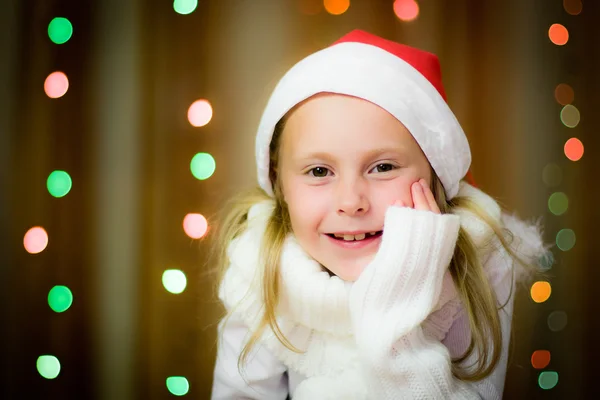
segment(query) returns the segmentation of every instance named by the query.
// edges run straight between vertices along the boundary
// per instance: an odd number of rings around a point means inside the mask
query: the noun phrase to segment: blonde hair
[[[499,311],[505,307],[506,303],[498,307],[495,293],[485,274],[480,256],[481,249],[477,248],[467,232],[461,226],[456,246],[449,268],[459,296],[468,315],[471,334],[471,341],[465,353],[452,361],[452,372],[457,378],[467,381],[475,381],[483,379],[491,373],[500,359],[502,350],[502,335]],[[277,323],[276,314],[280,291],[279,280],[279,262],[286,235],[292,231],[288,210],[282,194],[281,183],[277,176],[280,143],[286,119],[282,119],[276,126],[270,148],[270,177],[274,190],[275,208],[268,221],[260,252],[264,268],[262,272],[262,301],[264,312],[258,328],[252,332],[238,359],[238,368],[242,368],[250,352],[268,326],[282,344],[291,351],[302,353],[285,336]],[[227,213],[220,223],[221,227],[215,241],[218,271],[219,275],[217,283],[221,282],[229,264],[226,253],[227,245],[246,228],[247,215],[250,207],[260,201],[271,199],[263,190],[256,188],[233,199],[225,209]],[[463,209],[476,215],[492,229],[501,246],[518,262],[525,264],[510,248],[511,234],[472,200],[466,197],[457,197],[446,201],[445,190],[432,168],[432,180],[431,189],[442,213],[451,213],[457,209]],[[480,356],[474,364],[461,369],[460,364],[476,350]],[[513,287],[512,283],[508,299],[512,295]]]

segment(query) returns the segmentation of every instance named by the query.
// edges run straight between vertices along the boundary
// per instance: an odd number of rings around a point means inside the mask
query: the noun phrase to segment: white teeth
[[[343,234],[334,234],[335,237],[347,241],[361,240],[365,239],[366,235],[365,233],[355,235],[347,234],[341,235]]]
[[[360,233],[362,234],[354,235],[355,240],[363,240],[365,238],[365,234],[364,233]]]
[[[333,235],[337,238],[344,238],[344,235],[336,234]]]
[[[354,240],[354,235],[343,235],[344,240],[346,241],[350,241]]]
[[[370,232],[368,233],[370,236],[374,236],[377,232],[375,230],[374,232]]]

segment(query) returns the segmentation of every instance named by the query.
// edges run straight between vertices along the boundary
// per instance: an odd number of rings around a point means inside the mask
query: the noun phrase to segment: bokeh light
[[[549,197],[548,202],[548,207],[550,211],[554,214],[558,216],[563,214],[567,211],[569,202],[568,203],[568,198],[565,193],[561,192],[555,192]]]
[[[554,388],[557,385],[558,381],[558,373],[554,371],[545,371],[541,372],[538,379],[538,383],[540,387],[541,388],[547,390]]]
[[[562,105],[568,105],[574,101],[574,91],[570,85],[563,83],[556,85],[555,92],[555,98],[558,103]]]
[[[569,34],[567,28],[560,24],[556,23],[549,28],[548,34],[550,39],[554,44],[559,45],[563,45],[567,43],[569,38]]]
[[[574,128],[579,124],[580,120],[580,115],[579,111],[574,105],[568,104],[561,109],[560,116],[561,122],[566,126],[570,128]]]
[[[184,231],[190,238],[194,239],[198,239],[202,237],[207,233],[208,227],[208,223],[206,219],[202,214],[196,213],[189,213],[184,217],[183,226]]]
[[[567,140],[564,146],[564,151],[565,155],[569,160],[573,161],[577,161],[581,159],[584,153],[584,148],[583,144],[579,139],[575,138],[571,138]]]
[[[64,196],[69,193],[72,187],[72,182],[71,178],[67,172],[58,170],[52,172],[49,176],[47,180],[47,188],[50,194],[54,197],[59,198]]]
[[[547,270],[551,269],[553,264],[554,264],[554,256],[552,252],[553,251],[546,251],[544,255],[543,255],[539,258],[538,263],[542,270]]]
[[[560,331],[566,327],[567,323],[567,314],[563,311],[553,311],[548,317],[547,322],[548,326],[551,331],[556,332]]]
[[[195,127],[200,127],[204,126],[208,124],[212,118],[213,114],[213,110],[209,100],[201,99],[196,101],[189,107],[188,112],[188,120],[191,125]]]
[[[41,227],[33,227],[27,231],[24,237],[24,246],[26,251],[31,254],[36,254],[41,252],[47,247],[48,243],[48,235],[45,230]]]
[[[213,157],[208,153],[197,153],[191,160],[190,168],[192,173],[194,177],[200,180],[204,180],[210,178],[213,174],[216,168],[216,163]]]
[[[67,91],[69,86],[68,77],[62,72],[58,71],[50,74],[46,79],[44,83],[44,90],[47,96],[51,98],[59,98],[63,96]]]
[[[73,32],[73,28],[71,23],[68,19],[61,17],[56,17],[49,23],[48,30],[48,34],[51,41],[56,44],[63,44],[67,42],[71,37]]]
[[[545,281],[536,281],[532,286],[530,291],[532,300],[537,303],[541,303],[546,301],[550,297],[551,291],[551,286],[549,282]]]
[[[548,163],[544,168],[542,174],[542,179],[544,183],[548,186],[552,187],[557,186],[562,182],[562,172],[561,168],[557,165],[553,163]]]
[[[551,359],[551,355],[549,351],[547,350],[536,350],[532,355],[531,359],[531,363],[534,369],[541,369],[546,368],[549,364]]]
[[[166,384],[167,388],[171,394],[178,396],[182,396],[188,393],[189,389],[189,384],[188,380],[184,377],[180,376],[174,376],[166,378]]]
[[[59,374],[60,370],[60,363],[58,359],[54,356],[50,355],[43,355],[38,357],[36,365],[37,369],[41,376],[47,379],[52,379],[56,378]]]
[[[401,20],[407,22],[413,21],[418,17],[419,13],[419,7],[418,3],[414,0],[395,0],[393,4],[393,9],[396,16]]]
[[[578,15],[581,13],[582,9],[582,4],[581,0],[563,0],[563,6],[566,12],[571,15]]]
[[[52,288],[49,292],[48,297],[48,302],[51,309],[56,312],[59,313],[66,311],[72,305],[73,301],[73,297],[72,293],[69,288],[65,286],[57,285]]]
[[[184,15],[190,14],[191,13],[197,8],[197,4],[198,4],[197,0],[174,0],[173,5],[174,10],[178,13]]]
[[[347,11],[350,5],[350,0],[324,0],[323,3],[326,11],[333,15],[340,15]]]
[[[174,294],[178,294],[182,293],[185,289],[187,284],[187,280],[185,274],[181,270],[175,269],[169,269],[164,271],[162,277],[162,281],[163,285],[167,291]]]
[[[576,237],[574,231],[571,229],[561,229],[556,236],[556,241],[557,247],[563,251],[567,251],[573,248],[576,242]]]

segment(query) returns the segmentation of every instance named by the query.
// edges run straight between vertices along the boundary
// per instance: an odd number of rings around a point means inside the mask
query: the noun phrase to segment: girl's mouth
[[[376,238],[381,236],[383,231],[381,229],[380,231],[368,232],[352,235],[354,234],[337,234],[331,233],[326,235],[335,240],[348,242],[359,241],[367,240],[371,238]]]

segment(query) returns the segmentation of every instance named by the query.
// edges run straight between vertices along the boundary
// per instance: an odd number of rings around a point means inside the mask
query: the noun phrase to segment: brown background
[[[554,249],[556,261],[550,272],[553,294],[547,302],[536,305],[524,291],[517,297],[515,351],[507,376],[505,398],[593,398],[600,393],[596,371],[600,356],[596,325],[599,274],[597,257],[598,193],[597,177],[600,50],[600,7],[597,1],[586,0],[580,16],[566,14],[561,0],[421,1],[420,17],[412,23],[400,22],[393,14],[391,1],[354,0],[344,15],[303,15],[301,5],[311,0],[204,0],[190,16],[174,13],[171,0],[44,1],[2,0],[0,7],[0,337],[0,398],[103,399],[169,399],[165,377],[181,374],[190,380],[189,398],[209,398],[215,352],[215,325],[221,310],[213,300],[213,283],[206,264],[207,243],[190,240],[180,226],[188,211],[212,216],[224,199],[241,188],[254,185],[254,131],[266,101],[278,78],[295,62],[356,27],[440,54],[448,100],[470,139],[473,155],[472,171],[479,185],[524,218],[543,217],[548,243],[562,227],[576,231],[577,245],[569,253]],[[554,98],[554,89],[561,81],[572,85],[582,122],[573,130],[560,123],[560,106]],[[553,357],[547,369],[559,372],[559,385],[548,391],[541,390],[529,357],[537,349],[548,349]],[[187,107],[198,98],[207,98],[215,109],[212,121],[203,128],[192,128],[186,120]],[[62,199],[49,196],[45,183],[49,172],[63,168],[73,177],[73,190]],[[218,163],[212,178],[199,182],[188,171],[193,154],[209,151]],[[72,289],[75,301],[68,311],[56,315],[47,305],[48,290],[59,283]],[[42,90],[46,76],[57,69],[65,72],[71,81],[68,93],[60,99],[50,100]],[[47,25],[56,16],[68,17],[75,27],[71,41],[59,46],[48,40]],[[50,245],[40,254],[30,255],[23,248],[23,234],[37,224],[49,231]],[[180,296],[167,293],[160,282],[163,270],[180,267],[188,277],[188,287]],[[34,366],[41,354],[54,354],[61,362],[61,374],[54,380],[43,379]],[[548,211],[547,198],[553,191],[565,191],[571,202],[567,213],[557,218]],[[564,157],[563,143],[575,135],[585,144],[585,156],[575,164]],[[548,41],[548,27],[558,21],[570,30],[570,41],[563,47]],[[542,180],[542,169],[550,162],[562,167],[563,183],[550,189]],[[567,312],[568,322],[563,330],[553,333],[547,325],[547,315],[556,310]]]

